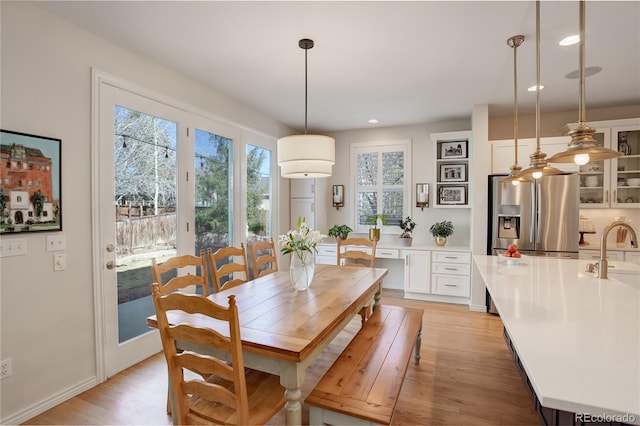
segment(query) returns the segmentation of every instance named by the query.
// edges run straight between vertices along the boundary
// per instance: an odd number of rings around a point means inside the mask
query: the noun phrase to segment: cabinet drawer
[[[332,256],[334,259],[334,263],[337,256],[337,246],[335,245],[322,245],[318,244],[316,248],[317,248],[317,256]]]
[[[397,259],[399,255],[399,250],[395,249],[383,249],[377,248],[375,257],[378,258],[390,258]]]
[[[333,256],[321,256],[317,255],[316,258],[316,264],[332,265],[336,265],[337,263],[337,259],[335,255]]]
[[[470,264],[471,255],[467,252],[452,252],[438,251],[434,251],[432,255],[432,262],[451,263],[466,263]]]
[[[468,297],[470,290],[470,278],[467,276],[460,276],[448,275],[432,274],[432,293],[434,294],[463,297]]]
[[[470,276],[470,264],[440,263],[433,263],[432,268],[432,272],[435,274],[446,274],[461,275]]]

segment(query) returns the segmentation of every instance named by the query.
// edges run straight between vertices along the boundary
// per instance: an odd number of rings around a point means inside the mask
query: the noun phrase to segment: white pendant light
[[[552,156],[548,161],[552,163],[569,163],[574,162],[581,165],[589,162],[616,158],[622,155],[622,154],[613,150],[597,145],[597,141],[592,137],[596,130],[590,127],[585,124],[585,106],[584,102],[585,84],[585,0],[580,0],[579,16],[580,31],[579,40],[579,118],[577,127],[570,132],[571,140],[567,149]]]
[[[332,167],[335,162],[335,140],[327,136],[307,134],[307,51],[315,46],[313,40],[307,39],[301,39],[298,46],[305,50],[305,135],[294,135],[281,138],[277,140],[277,158],[278,164],[281,168],[281,176],[285,178],[319,178],[331,176],[332,172]]]
[[[509,38],[507,42],[508,45],[513,48],[514,54],[514,146],[514,154],[515,158],[514,165],[511,166],[509,176],[502,179],[503,182],[510,182],[515,186],[519,185],[522,182],[528,182],[528,179],[520,175],[522,168],[518,163],[517,159],[518,157],[518,116],[517,77],[517,49],[524,41],[525,37],[522,35],[517,35]]]
[[[530,167],[521,172],[521,176],[526,177],[530,177],[538,179],[544,176],[561,174],[565,172],[549,165],[545,153],[541,151],[540,142],[540,91],[541,86],[540,81],[540,0],[536,2],[536,88],[537,86],[536,95],[536,151],[530,155]]]

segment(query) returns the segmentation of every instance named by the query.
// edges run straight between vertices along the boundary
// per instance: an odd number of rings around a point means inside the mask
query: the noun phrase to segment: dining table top
[[[316,265],[314,278],[310,287],[306,290],[299,291],[294,289],[291,284],[288,270],[283,270],[255,279],[236,287],[207,296],[211,300],[223,306],[228,306],[228,296],[234,295],[238,309],[243,350],[294,362],[302,362],[329,335],[348,318],[352,317],[376,294],[381,293],[383,276],[387,275],[387,268],[358,268],[346,266]],[[228,336],[228,325],[209,317],[201,316],[197,321],[189,320],[193,324],[214,329]],[[169,323],[174,324],[184,322],[186,315],[179,311],[169,311],[168,316]],[[157,328],[157,321],[155,315],[147,318],[149,326]]]

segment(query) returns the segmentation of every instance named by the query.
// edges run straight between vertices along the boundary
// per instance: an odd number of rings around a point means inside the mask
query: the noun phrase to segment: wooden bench
[[[419,363],[423,310],[391,306],[380,306],[370,317],[339,357],[329,369],[306,399],[305,403],[309,406],[310,425],[336,424],[390,424],[405,375],[413,351],[416,365]]]

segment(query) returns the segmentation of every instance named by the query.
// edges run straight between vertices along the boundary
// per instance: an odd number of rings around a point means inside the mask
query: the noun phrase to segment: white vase
[[[290,269],[290,278],[292,286],[297,290],[307,290],[311,284],[315,270],[315,253],[308,251],[294,251],[292,253]]]

